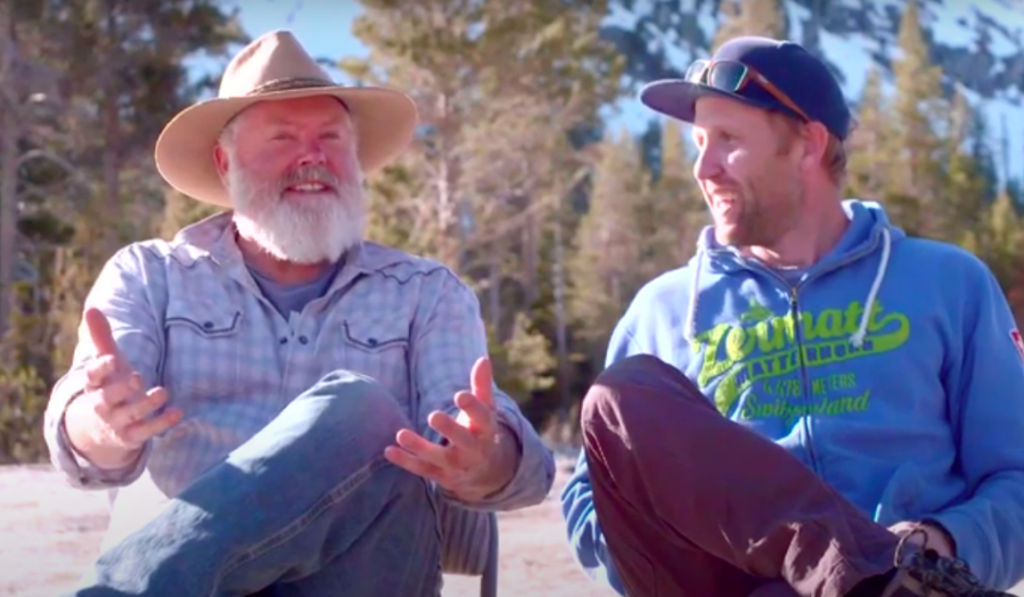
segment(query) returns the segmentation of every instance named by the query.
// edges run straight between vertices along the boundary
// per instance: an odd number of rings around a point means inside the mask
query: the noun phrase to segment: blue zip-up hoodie
[[[952,245],[907,236],[890,224],[880,205],[851,199],[843,204],[852,223],[836,248],[792,286],[776,272],[729,249],[715,246],[711,228],[704,231],[696,254],[687,266],[661,275],[642,288],[615,329],[608,349],[607,364],[639,352],[653,355],[683,371],[726,416],[774,440],[882,526],[927,518],[943,525],[955,539],[958,552],[984,584],[1005,591],[1024,577],[1024,349],[1000,286],[980,259]],[[589,575],[624,593],[595,513],[585,455],[581,454],[576,470],[560,496],[575,557]]]

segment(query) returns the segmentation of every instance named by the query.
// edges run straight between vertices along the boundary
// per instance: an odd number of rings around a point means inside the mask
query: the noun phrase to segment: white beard
[[[287,183],[257,183],[244,171],[236,166],[237,160],[231,155],[227,178],[227,188],[235,211],[234,220],[239,233],[245,238],[254,242],[275,258],[284,261],[302,264],[333,263],[339,260],[345,252],[362,241],[365,233],[367,201],[361,175],[346,181],[341,181],[334,177],[325,179],[326,173],[319,177],[320,181],[329,182],[335,189],[317,194],[310,193],[299,202],[291,202],[282,198],[282,192]]]

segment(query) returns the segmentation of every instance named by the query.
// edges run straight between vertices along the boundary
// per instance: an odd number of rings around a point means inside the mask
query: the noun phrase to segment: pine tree
[[[644,241],[636,207],[650,194],[650,182],[645,170],[641,166],[640,148],[624,127],[615,138],[608,137],[599,148],[599,158],[595,167],[587,212],[582,219],[576,235],[575,252],[569,264],[571,290],[569,303],[572,319],[577,325],[577,336],[590,347],[590,356],[596,366],[601,363],[608,338],[615,324],[642,282],[642,275],[638,270]]]
[[[732,38],[747,35],[765,36],[775,39],[786,39],[788,35],[788,17],[783,0],[723,0],[719,7],[720,15],[720,23],[715,35],[712,46],[713,50]]]
[[[867,75],[857,110],[857,125],[847,144],[848,153],[847,186],[846,192],[848,196],[881,201],[885,196],[890,173],[890,166],[896,155],[895,144],[896,140],[892,130],[890,104],[883,93],[881,74],[877,68],[872,68]]]
[[[993,198],[992,171],[986,169],[986,149],[978,146],[975,135],[984,134],[984,125],[978,123],[978,119],[963,93],[958,90],[954,97],[949,115],[945,144],[946,182],[943,189],[944,194],[938,204],[942,211],[938,215],[938,228],[943,231],[944,237],[955,242],[961,240],[965,231],[974,230],[980,225],[986,207]]]
[[[661,130],[660,173],[650,192],[640,196],[637,214],[642,253],[638,268],[645,280],[651,279],[665,271],[682,266],[694,252],[700,229],[710,221],[705,202],[693,174],[694,163],[680,123],[672,119],[665,119]]]
[[[169,190],[165,195],[165,205],[159,228],[158,235],[162,238],[170,240],[183,228],[227,209],[193,199],[174,190]]]
[[[1006,192],[1001,192],[983,215],[981,226],[976,242],[979,249],[977,253],[987,264],[999,280],[1004,289],[1012,289],[1019,286],[1021,279],[1019,261],[1019,254],[1024,245],[1024,228],[1018,207]]]
[[[408,91],[417,99],[424,125],[416,146],[401,164],[419,195],[404,199],[417,206],[399,210],[417,219],[404,225],[432,243],[416,243],[462,273],[474,268],[472,250],[499,241],[491,226],[521,221],[510,216],[519,213],[554,173],[572,172],[574,168],[557,157],[569,133],[598,123],[598,110],[619,95],[622,60],[597,34],[607,8],[605,2],[546,0],[528,3],[512,3],[496,0],[468,3],[457,0],[433,0],[413,5],[386,0],[362,0],[366,12],[353,24],[353,34],[371,50],[367,60],[345,59],[340,66],[355,77],[370,83],[384,83]],[[399,195],[384,188],[396,184],[394,169],[371,181],[372,194]]]
[[[939,203],[943,201],[943,144],[935,124],[944,121],[949,109],[944,99],[941,83],[942,71],[931,58],[920,20],[920,11],[917,2],[911,2],[903,15],[898,36],[900,56],[893,64],[896,92],[894,107],[894,121],[899,152],[891,163],[893,168],[889,174],[896,187],[890,195],[897,221],[916,234],[939,237],[943,234]]]

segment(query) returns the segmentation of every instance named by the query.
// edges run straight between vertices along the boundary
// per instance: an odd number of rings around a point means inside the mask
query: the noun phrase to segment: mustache
[[[302,166],[288,173],[280,182],[280,190],[283,190],[290,186],[300,184],[313,182],[320,183],[331,188],[333,190],[338,190],[342,185],[342,181],[328,169],[323,166]]]

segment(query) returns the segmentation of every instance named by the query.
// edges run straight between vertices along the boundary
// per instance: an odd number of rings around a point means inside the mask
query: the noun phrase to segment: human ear
[[[802,154],[800,157],[800,162],[801,168],[806,169],[816,168],[821,164],[828,147],[829,139],[829,132],[821,123],[813,122],[804,126],[801,132],[802,142]]]

